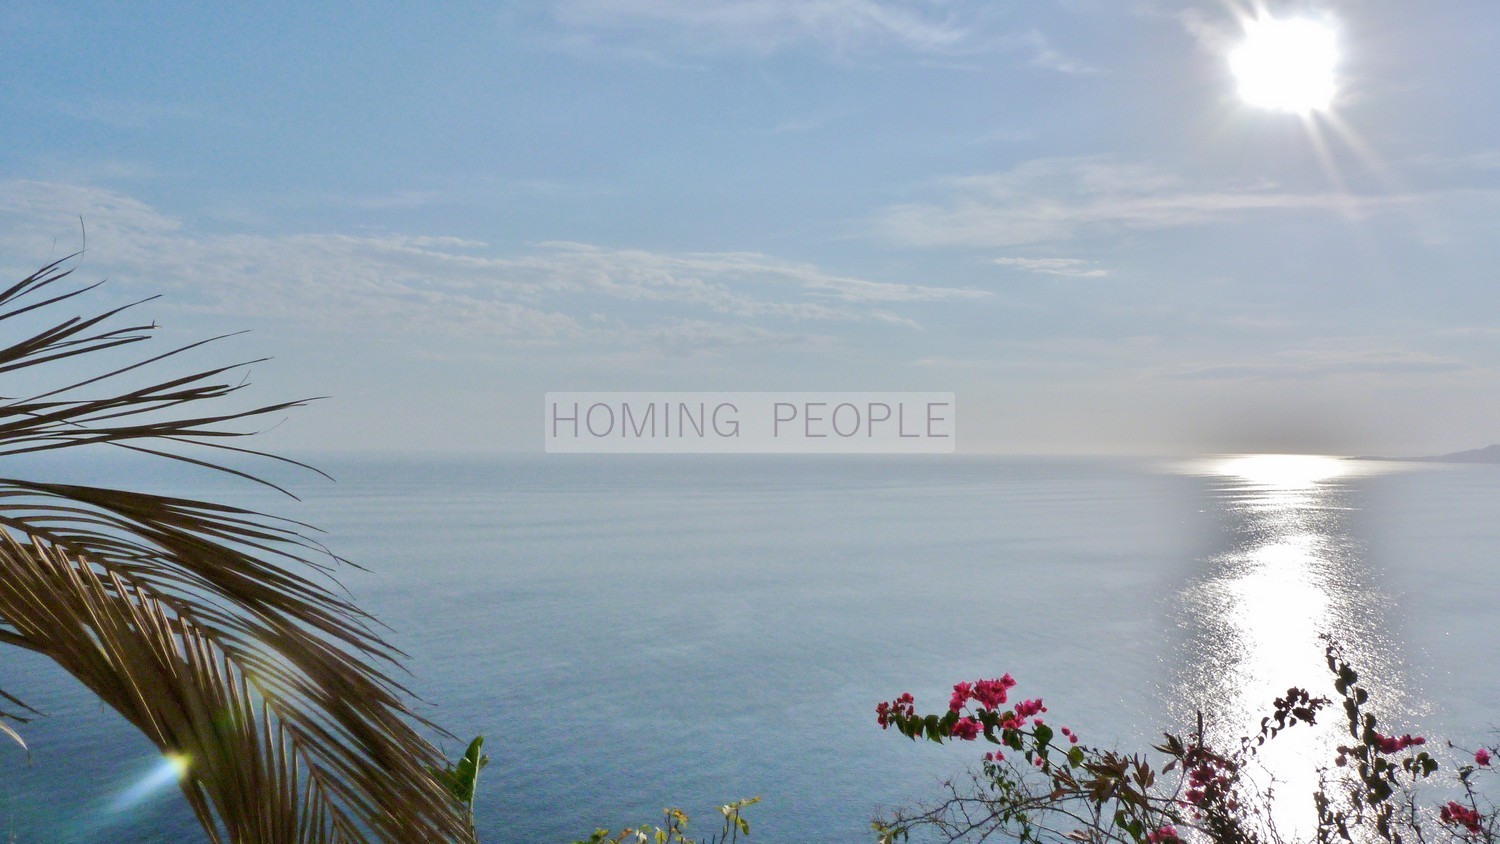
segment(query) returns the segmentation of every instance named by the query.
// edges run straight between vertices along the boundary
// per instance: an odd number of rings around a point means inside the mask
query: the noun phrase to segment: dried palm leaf
[[[444,760],[419,731],[433,726],[409,711],[406,691],[393,677],[401,655],[376,633],[372,619],[336,590],[329,571],[341,562],[308,537],[307,525],[223,504],[38,479],[0,478],[0,641],[44,654],[61,665],[173,757],[186,760],[181,787],[212,841],[257,844],[341,842],[455,842],[467,837],[460,805],[431,772]],[[146,377],[164,362],[203,344],[197,343],[61,380],[61,385],[0,401],[0,456],[107,445],[267,482],[226,462],[187,453],[204,447],[229,457],[276,457],[230,444],[251,432],[232,425],[301,405],[297,401],[223,410],[224,399],[245,386],[228,378],[246,364],[206,369],[162,380]],[[34,383],[38,373],[77,371],[80,359],[148,340],[153,324],[111,325],[130,306],[38,324],[0,346],[0,392],[23,369]],[[0,331],[23,314],[30,323],[93,287],[58,290],[70,273],[63,258],[0,293]],[[30,708],[1,690],[11,707]]]

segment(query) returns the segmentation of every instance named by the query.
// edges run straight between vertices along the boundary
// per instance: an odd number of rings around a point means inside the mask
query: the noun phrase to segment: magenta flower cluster
[[[1027,719],[1031,719],[1033,725],[1040,725],[1044,723],[1039,715],[1048,711],[1041,699],[1023,701],[1014,706],[1013,714],[1001,719],[1001,729],[1021,729],[1025,727]]]
[[[1410,747],[1425,745],[1426,741],[1425,737],[1418,736],[1414,737],[1409,734],[1398,736],[1387,736],[1375,731],[1371,746],[1379,754],[1390,755],[1403,751]],[[1341,745],[1336,748],[1338,754],[1334,761],[1338,767],[1345,767],[1348,762],[1347,755],[1357,752],[1355,748]]]
[[[1194,806],[1200,806],[1206,801],[1222,801],[1230,811],[1237,809],[1237,802],[1231,797],[1235,768],[1230,760],[1194,746],[1188,748],[1187,759],[1191,764],[1187,772],[1188,787],[1183,794],[1185,802]]]
[[[981,725],[976,721],[968,717],[962,717],[950,728],[950,734],[954,737],[970,741],[975,740],[978,736],[981,730]]]
[[[1451,825],[1463,826],[1468,832],[1477,834],[1483,831],[1480,814],[1476,810],[1451,801],[1447,805],[1441,808],[1439,815],[1442,822]]]
[[[905,693],[893,701],[880,703],[877,707],[878,724],[882,729],[886,729],[894,718],[898,720],[903,717],[910,718],[915,716],[914,697],[909,693]]]
[[[977,740],[987,729],[996,728],[1002,731],[1019,731],[1031,727],[1041,728],[1045,726],[1041,716],[1048,711],[1041,698],[1020,701],[1007,711],[1002,708],[1008,703],[1011,690],[1018,684],[1008,672],[999,678],[957,683],[953,686],[946,717],[930,716],[923,718],[916,716],[913,695],[906,693],[893,700],[877,704],[877,723],[884,729],[893,725],[909,736],[924,734],[969,741]],[[1070,728],[1062,727],[1060,732],[1073,744],[1079,743],[1079,737]],[[985,761],[996,762],[1003,761],[1005,757],[997,751],[985,755]],[[1043,764],[1039,756],[1034,762]]]
[[[1381,735],[1380,733],[1374,733],[1375,747],[1382,754],[1394,754],[1413,746],[1420,746],[1426,744],[1426,739],[1420,736],[1414,737],[1409,734],[1398,737]]]
[[[908,739],[975,741],[978,737],[1024,755],[1025,761],[1050,775],[1053,791],[1048,800],[1085,798],[1100,806],[1115,801],[1118,820],[1135,807],[1148,812],[1132,821],[1131,834],[1138,844],[1185,844],[1176,827],[1161,822],[1187,823],[1191,829],[1210,830],[1223,823],[1237,824],[1259,814],[1259,808],[1241,809],[1245,797],[1270,799],[1271,790],[1242,792],[1241,769],[1254,747],[1292,725],[1314,722],[1317,712],[1331,701],[1294,687],[1276,701],[1273,716],[1262,719],[1260,736],[1244,738],[1239,752],[1221,753],[1202,744],[1202,717],[1195,745],[1170,734],[1159,750],[1172,756],[1172,762],[1160,769],[1163,775],[1180,765],[1180,781],[1152,788],[1156,771],[1142,760],[1078,746],[1081,738],[1066,726],[1055,731],[1042,720],[1048,710],[1040,697],[1006,705],[1017,682],[1007,673],[998,679],[956,683],[946,712],[918,716],[910,692],[876,707],[880,727],[894,726]],[[1382,759],[1428,744],[1424,736],[1380,734],[1373,715],[1358,716],[1367,693],[1353,685],[1359,678],[1330,645],[1328,662],[1340,679],[1335,687],[1344,695],[1351,725],[1361,742],[1354,746],[1337,746],[1336,766],[1347,767],[1351,755],[1359,762],[1359,776],[1367,787],[1356,807],[1374,808],[1403,785],[1397,777],[1404,770],[1414,783],[1439,769],[1439,763],[1425,751],[1412,751],[1406,759]],[[1498,843],[1493,833],[1495,818],[1452,800],[1440,808],[1439,819],[1457,838]],[[1010,795],[1023,771],[998,767],[1008,758],[1000,749],[984,754],[984,775],[1002,787],[1000,794]],[[1475,766],[1491,768],[1500,749],[1481,747],[1472,753]],[[1327,815],[1320,803],[1319,823],[1334,822],[1342,832],[1349,817],[1342,810]],[[1462,767],[1459,774],[1466,785],[1475,768]],[[1386,825],[1393,816],[1381,813],[1375,822]],[[1053,743],[1059,735],[1075,747]],[[1365,816],[1357,813],[1352,819],[1363,824]],[[1414,815],[1411,826],[1421,831]]]
[[[1007,702],[1009,690],[1015,687],[1018,683],[1007,673],[1000,678],[992,680],[979,680],[972,683],[962,682],[955,684],[949,704],[950,712],[960,713],[970,700],[976,701],[984,711],[994,712]],[[1024,700],[1016,704],[1010,713],[1000,714],[999,725],[1002,730],[1018,730],[1026,728],[1028,718],[1033,726],[1041,726],[1045,722],[1038,716],[1048,710],[1040,698],[1032,700]],[[976,740],[982,729],[982,725],[972,717],[966,715],[959,718],[950,730],[950,736],[964,740]],[[986,757],[995,756],[991,761],[999,761],[1004,758],[997,752]],[[1071,737],[1071,731],[1063,727],[1063,732]]]
[[[960,712],[969,700],[976,700],[984,708],[993,710],[1008,702],[1008,691],[1017,685],[1011,674],[1007,673],[998,679],[979,680],[972,683],[961,682],[954,685],[948,708],[953,712]]]

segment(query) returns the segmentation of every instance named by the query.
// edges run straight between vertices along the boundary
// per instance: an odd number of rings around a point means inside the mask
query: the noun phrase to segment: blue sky
[[[0,5],[7,66],[0,78],[0,269],[13,276],[78,246],[80,216],[89,235],[81,276],[109,279],[107,299],[166,294],[148,307],[171,340],[248,327],[222,354],[276,357],[253,372],[260,396],[331,395],[275,430],[274,443],[296,449],[540,451],[540,397],[547,390],[908,390],[958,393],[962,451],[1112,453],[1232,451],[1429,452],[1500,442],[1500,87],[1500,9],[1488,2],[1276,4],[1260,12],[1329,22],[1340,44],[1339,92],[1330,112],[1307,117],[1252,108],[1240,101],[1226,58],[1256,8],[1222,3],[950,0],[585,0],[499,4],[40,4]]]

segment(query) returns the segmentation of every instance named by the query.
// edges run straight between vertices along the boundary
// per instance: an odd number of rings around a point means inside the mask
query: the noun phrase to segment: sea
[[[1249,731],[1290,686],[1333,694],[1323,652],[1331,636],[1361,673],[1383,727],[1472,746],[1495,743],[1500,695],[1500,466],[1375,462],[1306,455],[1221,455],[1175,458],[1013,458],[970,456],[531,455],[496,457],[313,457],[335,480],[292,475],[299,502],[225,478],[74,465],[66,471],[101,484],[128,483],[262,507],[323,528],[322,541],[365,568],[342,571],[341,584],[389,627],[423,714],[454,735],[439,742],[451,756],[479,734],[491,759],[476,796],[479,839],[486,844],[573,842],[597,829],[658,822],[665,806],[687,811],[690,835],[717,831],[720,805],[751,796],[749,842],[872,842],[871,819],[940,797],[946,779],[961,783],[986,748],[981,744],[912,742],[875,724],[875,704],[911,691],[921,711],[944,711],[953,683],[1012,674],[1020,697],[1045,699],[1049,723],[1077,731],[1085,744],[1146,753],[1165,731],[1187,731],[1202,711],[1211,735],[1225,741]],[[154,748],[47,660],[11,649],[0,652],[0,686],[48,714],[20,728],[30,752],[0,739],[0,843],[63,844],[205,841]],[[1336,709],[1303,734],[1280,736],[1265,768],[1278,793],[1276,810],[1293,828],[1310,814],[1311,771],[1329,763],[1342,723]]]

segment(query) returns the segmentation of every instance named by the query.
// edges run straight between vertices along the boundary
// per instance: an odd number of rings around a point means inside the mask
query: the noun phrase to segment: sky
[[[960,452],[1108,454],[1235,452],[1436,453],[1500,442],[1500,6],[1478,0],[1270,4],[1112,0],[555,0],[492,4],[55,4],[10,0],[0,5],[0,271],[14,279],[86,243],[76,278],[110,281],[94,295],[101,305],[163,294],[142,308],[168,343],[250,328],[216,347],[221,360],[273,356],[250,372],[257,398],[329,397],[277,424],[265,442],[289,450],[540,452],[546,391],[949,391],[958,396]],[[1227,60],[1255,18],[1307,19],[1332,28],[1338,49],[1337,92],[1326,112],[1288,113],[1247,104]]]

